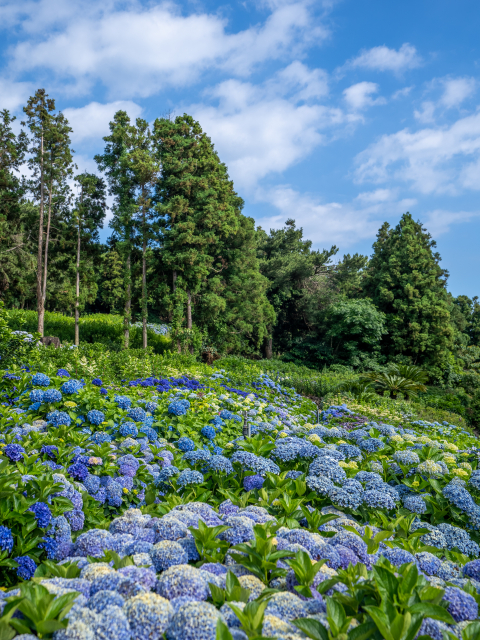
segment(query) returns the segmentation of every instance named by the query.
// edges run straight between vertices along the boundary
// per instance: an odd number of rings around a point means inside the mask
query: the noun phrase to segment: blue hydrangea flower
[[[61,401],[62,399],[62,394],[56,389],[47,389],[44,393],[43,401],[46,403],[56,403]]]
[[[42,373],[37,373],[32,376],[32,384],[36,386],[39,386],[48,387],[50,383],[50,378],[46,375]]]
[[[62,411],[54,410],[56,411],[49,412],[46,417],[47,421],[55,427],[64,426],[70,426],[71,422],[71,419],[68,413]]]
[[[231,458],[232,463],[238,462],[243,469],[247,469],[263,476],[267,473],[272,473],[276,475],[280,474],[280,468],[275,463],[268,459],[261,456],[258,456],[253,453],[246,451],[236,451]]]
[[[469,620],[475,620],[478,615],[478,605],[473,597],[457,587],[446,587],[444,597],[443,599],[449,603],[447,609],[457,623],[458,622]]]
[[[420,458],[416,452],[409,450],[404,451],[397,451],[393,457],[395,461],[406,466],[412,465],[420,463]]]
[[[391,495],[388,493],[374,489],[366,491],[363,495],[364,503],[369,507],[377,509],[385,509],[390,510],[395,508],[395,502]]]
[[[91,439],[94,443],[95,444],[100,445],[106,442],[111,442],[112,440],[113,439],[111,435],[107,433],[102,431],[99,431],[94,433],[91,437]]]
[[[412,554],[405,550],[400,548],[387,548],[380,552],[391,564],[395,566],[399,566],[403,564],[415,562],[415,558]]]
[[[183,459],[190,463],[191,465],[195,465],[201,463],[209,462],[211,455],[209,451],[202,449],[192,451],[188,451],[184,454]]]
[[[0,550],[5,551],[9,553],[13,550],[14,541],[13,536],[11,531],[8,527],[0,525]]]
[[[69,395],[76,394],[82,387],[82,383],[79,381],[74,379],[70,379],[68,380],[62,384],[61,388],[61,392]]]
[[[56,376],[61,377],[70,378],[70,374],[69,373],[66,369],[61,368],[59,369],[58,370]]]
[[[25,449],[20,445],[10,443],[4,448],[4,452],[7,457],[13,462],[15,462],[23,460],[23,454],[25,454]]]
[[[205,600],[210,593],[207,583],[203,578],[199,570],[189,565],[186,564],[182,565],[176,565],[171,567],[162,573],[158,578],[156,590],[160,595],[169,600],[177,597],[188,596],[194,597],[198,600]]]
[[[40,389],[35,389],[30,392],[29,397],[30,401],[34,403],[42,403],[44,398],[44,391]]]
[[[37,566],[35,562],[28,556],[20,556],[13,559],[19,564],[16,570],[18,577],[24,580],[30,580],[33,576],[36,570]],[[38,375],[44,375],[42,374],[35,374]]]
[[[92,383],[93,385],[101,387],[102,385],[103,384],[101,379],[99,378],[94,378],[92,381]]]
[[[120,395],[114,395],[114,400],[119,408],[124,410],[128,409],[131,405],[132,401],[128,396]]]
[[[171,403],[170,403],[168,407],[168,413],[172,414],[173,415],[180,416],[185,415],[187,411],[187,407],[182,403],[179,401],[175,401]]]
[[[176,443],[177,448],[184,452],[191,451],[195,450],[195,443],[190,438],[186,437],[181,437]]]
[[[374,453],[384,448],[385,444],[380,440],[376,438],[368,438],[358,442],[359,447],[368,453]]]
[[[156,571],[160,572],[165,570],[172,566],[186,564],[188,563],[188,555],[181,545],[175,541],[169,540],[163,540],[154,545],[150,551],[150,556]]]
[[[135,407],[137,408],[132,408],[127,411],[127,416],[136,422],[143,422],[147,416],[145,410],[139,407]]]
[[[212,440],[215,438],[216,434],[215,430],[212,426],[208,425],[201,429],[201,435],[210,440]]]
[[[428,552],[421,552],[416,554],[416,560],[419,567],[424,573],[430,576],[435,576],[441,565],[441,560],[432,554]]]
[[[307,476],[306,481],[307,487],[321,496],[326,497],[329,493],[335,486],[329,478],[325,477]]]
[[[129,623],[133,638],[137,640],[149,640],[152,638],[161,638],[169,626],[173,613],[173,609],[170,603],[162,596],[152,593],[143,593],[130,598],[125,605],[124,610]]]
[[[145,410],[153,414],[157,410],[158,406],[159,405],[155,402],[151,401],[145,404]]]
[[[215,638],[216,630],[218,619],[223,619],[222,614],[212,604],[204,602],[189,602],[179,607],[175,613],[166,634],[168,640],[210,640]]]
[[[264,483],[264,478],[259,475],[249,475],[244,478],[243,484],[245,491],[250,491],[256,489],[261,489]]]
[[[177,479],[177,486],[181,488],[190,485],[198,485],[203,483],[204,479],[203,475],[199,472],[194,470],[188,469],[184,469],[180,474]]]
[[[285,477],[290,479],[294,480],[298,478],[304,474],[300,471],[294,470],[290,470],[292,471],[288,471]]]
[[[208,468],[211,472],[230,474],[234,472],[233,467],[229,459],[222,455],[212,455],[208,461]]]
[[[101,395],[105,395],[104,396],[108,395],[108,393],[107,389],[106,389],[102,387],[100,390]]]
[[[105,417],[104,413],[98,410],[92,409],[94,410],[90,410],[87,414],[87,418],[89,422],[97,426],[101,424],[101,423],[105,421]]]
[[[38,527],[42,528],[46,528],[50,523],[52,516],[50,509],[47,504],[41,502],[37,502],[32,505],[29,509],[29,511],[33,512],[37,521]]]
[[[427,506],[423,498],[419,495],[410,495],[408,494],[403,497],[403,503],[404,507],[413,513],[423,514],[427,511]]]
[[[138,435],[138,429],[134,422],[125,422],[120,426],[119,431],[120,435],[124,437],[131,437],[136,438]]]
[[[68,467],[68,473],[76,480],[82,482],[86,479],[89,474],[88,469],[84,464],[80,463],[75,463]]]
[[[49,536],[45,536],[39,544],[39,548],[44,548],[47,554],[47,558],[52,560],[56,559],[57,550],[59,545],[55,538]]]

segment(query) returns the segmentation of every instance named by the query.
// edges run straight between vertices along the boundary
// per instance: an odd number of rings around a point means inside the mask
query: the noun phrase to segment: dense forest
[[[0,297],[7,308],[38,311],[38,332],[44,333],[44,311],[55,311],[76,318],[78,344],[78,317],[97,313],[123,315],[123,346],[128,347],[132,322],[143,323],[142,344],[147,347],[147,325],[152,322],[168,324],[175,349],[264,357],[276,356],[315,368],[347,366],[360,371],[381,369],[389,363],[414,364],[427,368],[432,381],[445,386],[463,385],[469,394],[478,394],[480,358],[480,305],[477,297],[453,296],[448,292],[448,277],[429,232],[407,212],[393,229],[385,222],[378,232],[371,256],[345,254],[341,259],[336,246],[317,251],[294,222],[295,211],[282,229],[265,231],[242,213],[243,203],[207,134],[191,116],[132,121],[126,112],[118,110],[105,133],[103,152],[95,157],[98,174],[77,173],[69,123],[44,90],[38,90],[25,106],[21,132],[7,109],[0,116]],[[98,236],[107,215],[107,195],[113,199],[108,221],[112,232],[106,245],[101,243]]]

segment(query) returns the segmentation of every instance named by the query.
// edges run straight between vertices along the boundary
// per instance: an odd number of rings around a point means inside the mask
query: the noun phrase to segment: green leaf
[[[291,623],[301,630],[307,637],[313,640],[329,640],[329,636],[327,630],[319,621],[308,618],[299,618],[295,620],[292,620]]]
[[[385,640],[396,640],[390,632],[390,622],[387,616],[380,608],[373,606],[364,606],[365,609],[369,614],[380,632]]]
[[[448,624],[455,624],[455,621],[451,615],[446,609],[439,605],[421,602],[413,605],[409,609],[412,613],[439,620]]]
[[[233,640],[232,635],[228,627],[220,617],[217,622],[216,631],[216,640]]]

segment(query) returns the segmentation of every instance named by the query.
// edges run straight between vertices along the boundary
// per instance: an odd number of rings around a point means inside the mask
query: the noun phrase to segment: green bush
[[[102,343],[114,351],[121,349],[123,345],[123,317],[119,315],[107,314],[94,314],[80,318],[80,343]],[[44,336],[56,336],[63,342],[74,342],[74,318],[55,312],[45,312]],[[21,329],[33,333],[37,328],[37,311],[10,310],[8,321],[11,330],[17,330]],[[148,343],[157,354],[164,353],[170,349],[172,342],[169,336],[156,335],[153,331],[147,330]],[[142,344],[142,330],[138,327],[131,327],[130,332],[131,348],[140,348]]]

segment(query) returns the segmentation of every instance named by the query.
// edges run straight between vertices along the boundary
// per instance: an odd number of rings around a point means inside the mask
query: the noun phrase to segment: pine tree
[[[70,134],[72,130],[62,112],[55,115],[55,101],[49,98],[44,89],[39,89],[28,101],[24,111],[27,116],[27,123],[31,133],[32,146],[29,150],[31,154],[28,163],[33,175],[28,184],[35,200],[39,202],[37,269],[37,294],[38,332],[43,336],[49,260],[50,235],[53,211],[66,212],[65,204],[71,200],[71,192],[67,181],[73,174],[72,150],[70,148]],[[47,214],[46,229],[44,229],[44,220],[45,206],[47,206]]]
[[[43,245],[44,223],[45,193],[45,171],[47,159],[45,152],[45,136],[51,128],[55,104],[54,100],[49,98],[44,89],[38,89],[34,96],[30,97],[24,110],[27,116],[27,122],[22,124],[28,124],[32,136],[31,140],[32,146],[29,150],[31,154],[28,164],[33,176],[29,184],[30,189],[33,193],[34,197],[39,203],[37,267],[37,297],[38,331],[43,337],[44,325],[44,314],[45,310],[43,290]]]
[[[0,296],[4,297],[8,289],[12,298],[19,298],[26,283],[24,273],[33,267],[33,257],[31,252],[33,239],[31,229],[31,220],[32,208],[25,205],[23,201],[26,191],[25,184],[17,174],[25,158],[28,142],[26,135],[23,131],[17,136],[13,132],[11,124],[15,120],[6,109],[0,112]]]
[[[105,195],[105,184],[103,180],[96,175],[85,172],[75,177],[80,189],[80,193],[73,213],[77,230],[76,272],[75,285],[75,332],[74,345],[80,345],[79,328],[80,298],[80,274],[82,238],[84,242],[98,242],[99,238],[98,233],[99,227],[103,226],[103,221],[105,217],[106,206]]]
[[[106,174],[110,192],[115,198],[113,209],[113,217],[110,223],[116,243],[117,250],[123,259],[124,269],[124,347],[128,349],[131,319],[132,282],[131,265],[131,257],[134,240],[134,217],[136,209],[135,191],[136,183],[130,160],[134,130],[128,115],[125,111],[118,111],[109,125],[110,134],[102,139],[107,143],[103,154],[95,156],[95,160],[102,171]]]
[[[192,330],[193,322],[225,351],[256,349],[267,334],[267,326],[274,321],[274,313],[265,296],[267,281],[260,273],[256,250],[257,240],[253,220],[242,215],[243,201],[236,193],[225,166],[220,160],[211,141],[192,117],[186,114],[172,121],[163,117],[155,121],[153,131],[158,158],[162,166],[162,174],[156,190],[160,234],[157,258],[159,265],[158,272],[166,275],[168,285],[159,283],[156,290],[164,292],[164,300],[173,323],[185,323],[187,332]]]
[[[171,287],[169,302],[171,312],[183,316],[182,310],[186,307],[186,329],[192,330],[192,306],[207,281],[215,272],[214,261],[219,257],[223,239],[235,234],[240,227],[239,216],[243,202],[235,192],[224,165],[219,159],[210,140],[191,116],[184,114],[173,121],[163,118],[155,120],[153,134],[157,151],[157,157],[162,166],[162,176],[157,188],[157,208],[161,230],[162,260],[171,273]]]
[[[446,362],[453,344],[454,331],[451,324],[446,287],[448,272],[440,267],[440,255],[433,251],[436,244],[420,222],[415,222],[410,214],[406,212],[394,230],[385,222],[380,229],[373,247],[374,251],[366,272],[364,290],[379,310],[386,314],[386,326],[388,333],[382,340],[382,352],[389,357],[402,356],[413,363],[437,367],[437,374]]]
[[[147,349],[147,321],[148,317],[147,294],[147,250],[152,238],[152,220],[155,216],[155,212],[152,206],[153,189],[158,180],[160,169],[160,165],[153,155],[152,142],[152,136],[148,124],[145,120],[138,118],[132,132],[130,159],[130,167],[136,183],[136,213],[135,217],[136,227],[142,250],[142,276],[141,293],[142,333],[142,348]]]

